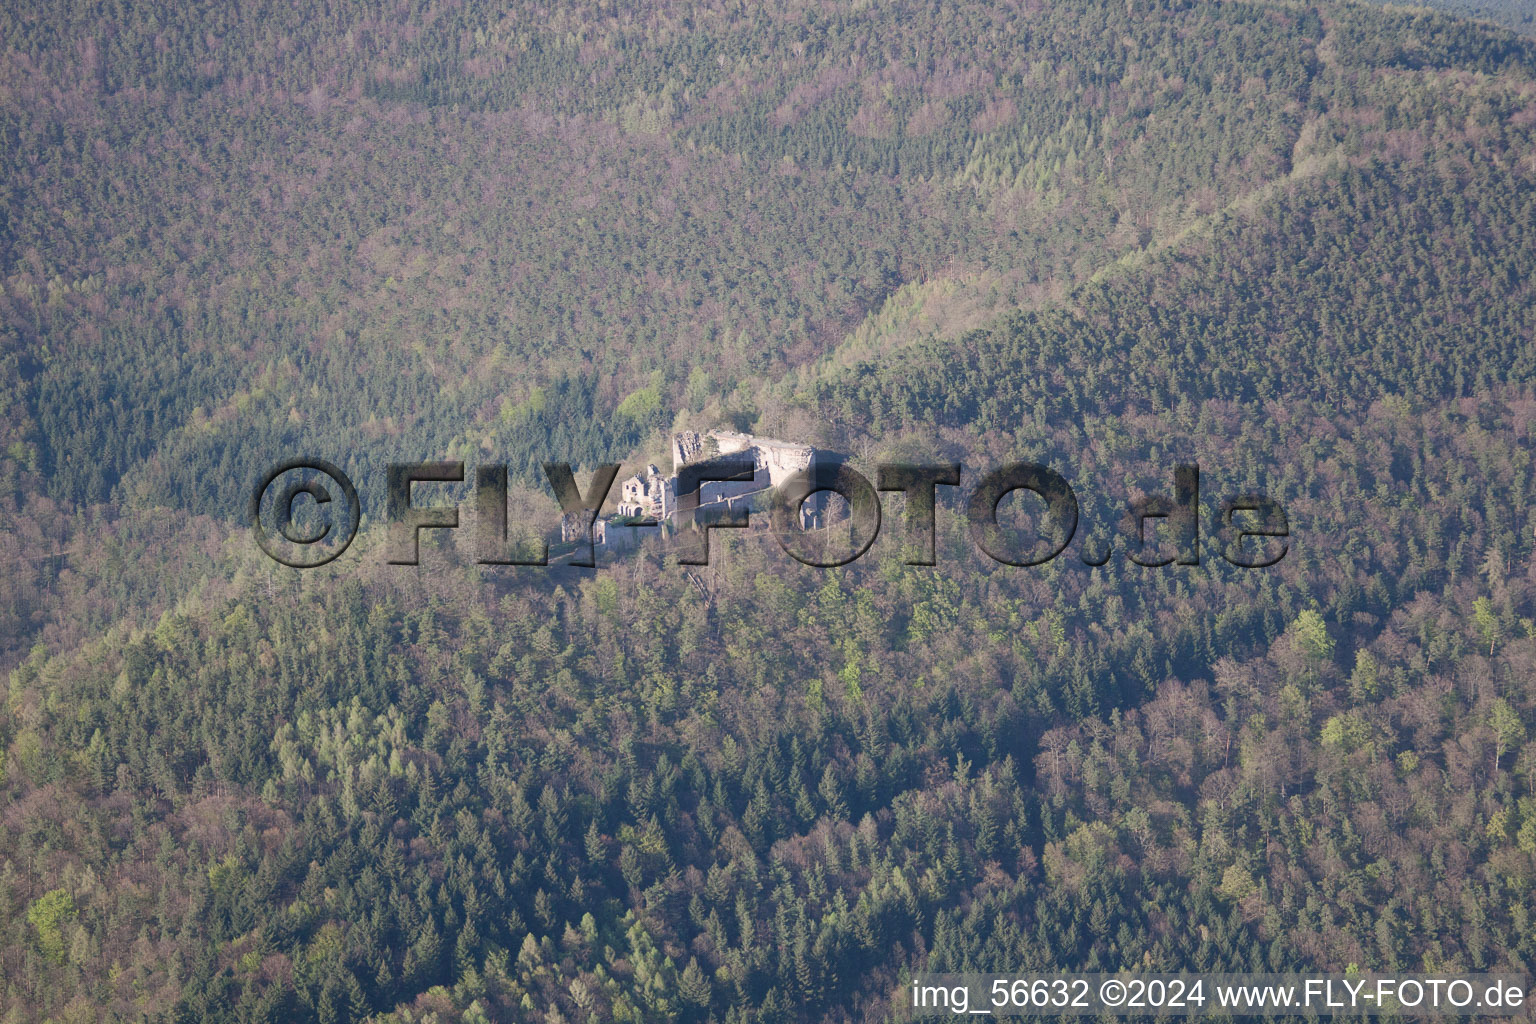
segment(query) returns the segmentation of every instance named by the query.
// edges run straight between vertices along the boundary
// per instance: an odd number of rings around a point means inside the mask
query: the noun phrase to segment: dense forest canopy
[[[1441,12],[1291,2],[814,2],[206,4],[63,3],[0,10],[0,727],[0,1021],[805,1022],[885,1019],[914,971],[1523,970],[1536,952],[1536,575],[1531,566],[1536,366],[1536,41]],[[723,425],[846,451],[869,477],[879,460],[959,461],[967,477],[1013,458],[1050,464],[1078,489],[1086,540],[1115,546],[1106,565],[1000,566],[975,550],[956,494],[941,489],[937,568],[902,563],[897,498],[872,552],[841,570],[800,567],[760,531],[717,540],[714,565],[687,572],[659,545],[585,571],[477,566],[469,539],[427,533],[418,568],[385,562],[382,469],[395,459],[508,463],[516,501],[549,514],[540,463],[660,462],[671,429]],[[1205,521],[1229,494],[1260,491],[1284,502],[1293,534],[1286,559],[1263,571],[1231,567],[1207,532],[1200,566],[1138,567],[1113,525],[1128,501],[1171,490],[1174,464],[1199,463]],[[288,570],[259,553],[243,517],[252,482],[296,454],[330,458],[358,480],[366,522],[352,551],[320,570]]]
[[[1462,17],[1492,22],[1528,36],[1536,34],[1536,8],[1524,0],[1435,0],[1423,6]],[[1393,0],[1394,6],[1418,6],[1399,4]]]

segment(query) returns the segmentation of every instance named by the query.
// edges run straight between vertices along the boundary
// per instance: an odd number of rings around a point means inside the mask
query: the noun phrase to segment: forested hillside
[[[1536,573],[1532,570],[1536,351],[1536,42],[1437,13],[1266,2],[882,4],[476,4],[56,5],[0,12],[0,667],[0,1021],[793,1022],[886,1020],[904,979],[921,970],[1523,970],[1536,953]],[[427,534],[418,568],[384,562],[383,466],[393,459],[510,463],[522,499],[548,502],[539,463],[654,460],[673,425],[748,429],[848,451],[867,476],[882,458],[963,462],[967,481],[1012,457],[1046,462],[1070,479],[1084,507],[1079,542],[1049,565],[1020,569],[985,559],[967,534],[958,494],[941,491],[937,567],[902,564],[897,497],[871,553],[836,571],[801,567],[761,533],[715,539],[715,564],[690,576],[659,546],[583,571],[476,566],[468,540]],[[296,454],[332,459],[357,479],[368,519],[354,548],[324,569],[287,570],[258,551],[243,516],[252,483],[273,463]],[[1139,567],[1115,518],[1131,498],[1170,491],[1176,462],[1201,465],[1202,564]],[[1244,571],[1221,559],[1220,501],[1259,490],[1285,503],[1292,536],[1278,566]],[[1109,543],[1107,564],[1084,566],[1078,546]]]
[[[1536,35],[1536,8],[1527,0],[1435,0],[1435,2],[1422,5],[1460,17],[1492,22],[1526,35]],[[1419,6],[1399,4],[1395,6]]]

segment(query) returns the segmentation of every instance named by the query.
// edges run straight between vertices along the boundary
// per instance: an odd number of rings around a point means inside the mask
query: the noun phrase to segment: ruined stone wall
[[[757,471],[757,484],[762,487],[777,486],[790,476],[810,466],[815,458],[816,450],[812,446],[728,432],[715,432],[710,435],[716,442],[722,454],[752,451]]]

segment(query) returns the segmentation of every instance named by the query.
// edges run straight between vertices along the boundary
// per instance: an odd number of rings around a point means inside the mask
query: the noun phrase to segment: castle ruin
[[[750,452],[753,460],[753,480],[702,482],[699,486],[699,510],[723,504],[730,508],[744,505],[753,511],[762,511],[769,490],[831,455],[809,445],[717,429],[706,433],[685,430],[671,437],[672,473],[665,476],[656,464],[648,464],[643,471],[622,480],[614,516],[600,517],[594,525],[593,538],[596,545],[613,549],[634,546],[644,537],[639,531],[659,525],[674,529],[679,526],[678,475],[683,467]],[[805,526],[817,523],[821,505],[812,498],[801,511]],[[574,521],[569,527],[562,525],[562,541],[583,540],[584,533]]]

